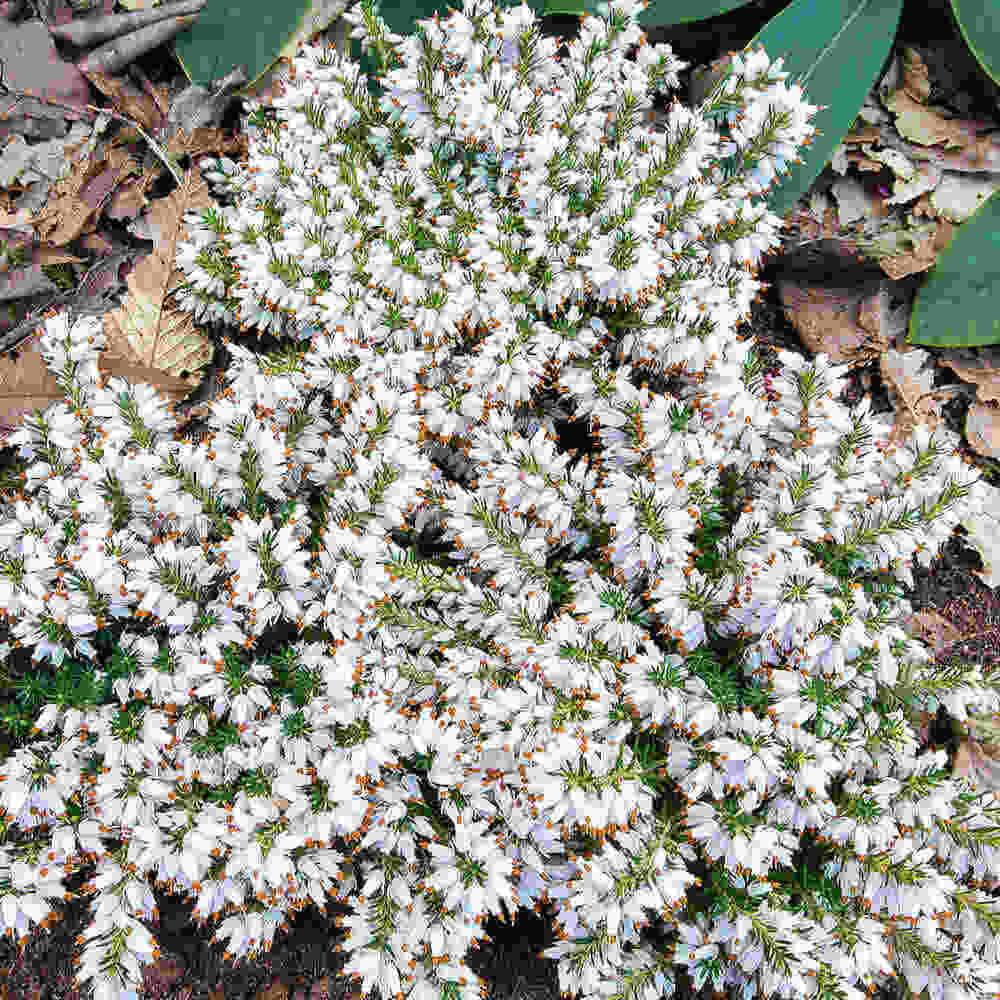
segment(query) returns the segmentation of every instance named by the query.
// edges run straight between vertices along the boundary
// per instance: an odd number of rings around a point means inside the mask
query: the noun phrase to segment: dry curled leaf
[[[1000,402],[1000,347],[989,346],[976,349],[961,348],[941,351],[937,356],[940,363],[952,369],[959,378],[976,386],[976,398],[982,402]]]
[[[856,364],[873,359],[890,343],[895,332],[896,317],[889,308],[887,290],[876,282],[819,284],[791,274],[778,278],[777,287],[785,315],[798,332],[804,345],[813,353],[826,353],[834,363],[850,362]]]
[[[908,439],[917,425],[922,424],[932,431],[937,427],[940,421],[940,405],[935,397],[933,389],[934,366],[924,367],[930,356],[927,351],[916,349],[901,352],[889,347],[879,358],[881,374],[895,406],[895,424],[889,438],[892,442],[898,444]]]

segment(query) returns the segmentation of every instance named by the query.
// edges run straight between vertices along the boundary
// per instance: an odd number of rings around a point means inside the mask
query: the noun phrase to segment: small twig
[[[19,101],[28,98],[36,100],[77,113],[86,110],[98,115],[102,114],[133,127],[146,141],[173,176],[178,185],[182,184],[183,176],[178,164],[137,122],[115,112],[89,104],[80,107],[37,95],[30,91],[13,91],[2,82],[4,61],[0,60],[0,85],[5,95],[15,95]],[[0,119],[8,116],[3,114]]]
[[[114,119],[131,126],[144,138],[150,147],[167,168],[179,186],[183,184],[183,174],[177,161],[162,147],[137,123],[126,117],[104,109],[96,109]]]
[[[155,86],[151,82],[138,63],[134,62],[129,66],[129,70],[139,83],[146,94],[153,100],[161,114],[166,118],[169,112],[169,104],[165,103],[162,96]]]
[[[93,272],[102,265],[107,266],[109,262],[107,256],[97,260],[88,270],[76,287],[56,295],[43,305],[38,307],[24,320],[12,329],[0,336],[0,353],[13,349],[30,336],[44,321],[46,313],[55,306],[62,305],[78,296],[80,289],[84,287]],[[121,258],[118,264],[129,256],[129,252],[123,252],[117,255]]]
[[[174,17],[158,21],[125,35],[113,39],[90,51],[84,59],[77,64],[82,72],[98,72],[114,74],[143,54],[164,43],[178,33],[197,21],[198,14]]]
[[[114,38],[120,37],[167,18],[198,13],[208,0],[178,0],[157,7],[138,10],[127,13],[75,19],[63,25],[49,25],[49,32],[57,39],[67,41],[78,47],[82,48]]]

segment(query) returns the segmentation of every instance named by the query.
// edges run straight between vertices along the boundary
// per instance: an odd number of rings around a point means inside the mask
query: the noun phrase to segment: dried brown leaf
[[[122,115],[131,119],[148,131],[157,132],[163,125],[166,119],[166,113],[160,110],[160,106],[153,95],[138,88],[127,78],[94,71],[84,73],[94,86],[110,99],[116,111]]]
[[[928,69],[917,49],[911,46],[904,46],[902,54],[903,88],[914,101],[925,102],[929,98],[931,87]]]
[[[966,415],[965,434],[971,448],[980,454],[995,459],[1000,459],[1000,409],[997,404],[974,401]]]
[[[988,346],[976,350],[966,349],[958,349],[943,351],[938,355],[939,362],[952,369],[959,378],[976,386],[977,390],[977,399],[983,402],[1000,401],[1000,347]]]
[[[945,616],[935,610],[923,610],[912,614],[903,623],[904,630],[913,637],[921,639],[934,650],[935,654],[939,654],[951,647],[953,643],[961,639],[963,635],[962,631]]]
[[[44,411],[48,406],[63,399],[64,393],[55,375],[47,366],[40,349],[41,329],[28,340],[19,345],[17,360],[10,353],[0,357],[0,441],[19,426],[25,416],[33,413],[36,409]]]
[[[64,178],[53,185],[44,211],[29,220],[41,240],[56,246],[64,246],[86,232],[93,231],[101,207],[112,190],[139,167],[126,150],[109,148],[101,158],[90,158],[80,163]]]
[[[928,352],[918,349],[913,349],[903,352],[890,348],[879,357],[881,375],[895,406],[895,425],[889,439],[897,445],[909,438],[917,424],[925,424],[929,430],[934,430],[940,422],[940,406],[933,393],[934,367],[923,367],[929,356]]]
[[[256,995],[255,1000],[287,1000],[288,994],[288,987],[279,979],[274,979],[268,984],[260,989]]]
[[[108,340],[107,352],[109,363],[113,355],[117,366],[139,367],[155,375],[149,381],[177,402],[201,381],[192,374],[213,358],[213,343],[195,327],[191,313],[172,308],[168,302],[182,281],[182,275],[175,265],[176,245],[184,234],[183,217],[186,212],[203,210],[212,204],[207,185],[196,170],[188,169],[182,184],[167,197],[153,202],[149,214],[159,231],[159,241],[153,252],[140,260],[127,279],[129,292],[121,308],[104,315],[104,327]],[[185,370],[190,374],[185,378],[180,377]]]
[[[955,120],[945,118],[935,110],[915,101],[904,89],[899,89],[884,99],[883,104],[896,115],[895,126],[899,134],[909,140],[924,146],[933,146],[944,144],[946,148],[962,147],[967,144],[968,134]]]

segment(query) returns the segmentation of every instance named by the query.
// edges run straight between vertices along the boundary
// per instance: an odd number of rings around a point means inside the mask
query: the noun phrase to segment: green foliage
[[[313,7],[313,0],[298,0],[277,4],[267,0],[210,0],[199,12],[197,20],[176,35],[173,42],[174,52],[189,81],[208,87],[213,80],[219,80],[239,64],[246,67],[250,86],[257,82],[289,47],[292,40],[307,31]]]
[[[98,661],[103,664],[103,676],[98,680],[98,668],[86,662],[66,658],[58,667],[46,660],[33,663],[23,671],[15,671],[13,676],[5,670],[0,672],[0,760],[8,757],[13,750],[27,746],[31,742],[36,721],[47,703],[82,711],[119,702],[112,687],[117,679],[130,677],[139,669],[136,658],[119,647],[109,630],[101,630],[91,640],[100,652]],[[6,666],[10,670],[12,656]]]
[[[1000,343],[1000,320],[994,302],[1000,276],[1000,198],[995,191],[957,229],[947,246],[940,251],[915,301],[910,320],[907,343],[950,348],[984,346]]]

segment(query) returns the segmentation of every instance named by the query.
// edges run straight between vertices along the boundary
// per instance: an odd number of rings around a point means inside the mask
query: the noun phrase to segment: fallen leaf
[[[118,148],[109,148],[103,156],[99,154],[83,163],[51,188],[45,210],[30,220],[40,239],[57,246],[64,246],[85,232],[93,231],[96,227],[96,221],[105,200],[123,180],[140,168],[127,150]]]
[[[881,375],[895,408],[895,425],[890,435],[890,441],[899,444],[908,439],[918,424],[924,424],[932,432],[940,423],[940,408],[933,394],[934,366],[924,367],[925,363],[930,357],[929,352],[919,349],[900,351],[890,348],[879,357]]]
[[[906,232],[913,245],[911,249],[898,251],[888,256],[878,256],[878,264],[885,274],[893,280],[899,280],[911,274],[927,270],[935,263],[938,254],[950,241],[954,231],[952,224],[946,221],[930,223],[925,227],[914,227]]]
[[[966,415],[964,431],[970,447],[978,453],[994,459],[1000,459],[1000,407],[993,403],[982,403],[977,400],[972,403]]]
[[[90,120],[92,116],[85,108],[91,97],[88,82],[76,66],[62,59],[45,24],[37,18],[15,23],[5,22],[0,33],[0,60],[3,66],[4,95],[0,95],[0,120],[12,115],[5,123],[10,130],[21,132],[19,125],[24,119]],[[13,92],[34,95],[26,98],[10,96]],[[56,101],[71,107],[49,105],[46,100]]]
[[[836,198],[837,204],[838,221],[841,226],[845,226],[852,222],[869,217],[872,212],[873,199],[864,186],[859,181],[852,177],[845,177],[834,182],[830,189],[832,195]]]
[[[41,246],[36,249],[37,260],[40,266],[47,266],[60,263],[85,263],[82,259],[67,253],[54,247],[47,247]]]
[[[881,134],[878,126],[869,123],[859,124],[862,119],[858,118],[851,130],[843,139],[843,143],[847,145],[878,142]]]
[[[892,193],[888,200],[889,204],[905,204],[936,188],[942,177],[943,171],[941,167],[928,162],[917,164],[908,179],[900,179],[902,175],[894,169],[895,178]],[[888,154],[896,151],[885,150],[886,158],[885,162],[893,168],[896,162],[888,158]],[[903,158],[907,164],[911,162]]]
[[[978,741],[971,739],[960,740],[953,767],[953,773],[957,776],[968,776],[980,790],[996,791],[1000,790],[1000,763],[987,754],[985,746]]]
[[[167,120],[154,97],[135,86],[127,77],[112,75],[95,71],[91,72],[84,71],[84,75],[111,101],[116,111],[136,122],[149,132],[156,133]]]
[[[813,353],[827,353],[833,363],[851,362],[861,363],[879,356],[895,331],[888,307],[887,290],[879,282],[837,283],[836,279],[820,284],[806,281],[790,274],[778,277],[776,284],[785,315],[798,332],[805,346]]]
[[[206,183],[196,170],[188,169],[182,184],[167,197],[153,202],[150,211],[160,235],[157,245],[151,253],[139,260],[127,279],[129,293],[120,308],[104,315],[104,329],[107,336],[107,349],[101,358],[102,368],[114,358],[116,374],[141,370],[155,376],[147,380],[161,389],[176,403],[201,381],[193,373],[210,361],[214,353],[214,343],[196,328],[191,313],[171,308],[167,303],[184,279],[175,263],[176,245],[186,232],[183,222],[184,213],[201,211],[213,204]],[[184,370],[189,373],[186,378],[179,377]]]
[[[918,49],[912,46],[908,45],[903,47],[902,55],[903,89],[913,100],[923,103],[928,99],[931,91],[931,86],[928,69]]]
[[[274,979],[272,982],[261,988],[256,995],[255,1000],[287,1000],[288,994],[288,988],[282,983],[280,979]]]
[[[955,223],[960,223],[973,215],[976,211],[996,190],[1000,189],[1000,179],[975,178],[949,171],[944,173],[940,181],[930,193],[930,203],[937,215]]]
[[[1000,403],[1000,347],[988,346],[976,349],[957,349],[942,351],[936,355],[938,362],[952,369],[959,378],[976,386],[978,399],[983,402],[995,401]]]
[[[921,639],[937,654],[942,653],[963,637],[962,631],[942,614],[933,610],[923,610],[912,614],[901,623],[904,630],[912,637]]]
[[[53,403],[65,399],[65,394],[56,376],[48,367],[40,351],[41,329],[28,340],[19,344],[17,360],[8,354],[0,358],[0,442],[18,427],[25,416],[33,413],[36,409],[44,411]]]
[[[944,118],[940,113],[916,101],[904,89],[899,89],[883,100],[883,104],[896,115],[895,127],[900,136],[924,146],[946,145],[945,147],[964,147],[967,143],[967,136],[953,120]]]

